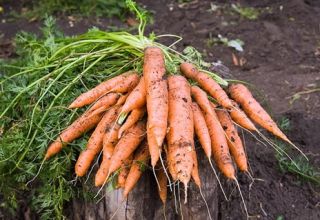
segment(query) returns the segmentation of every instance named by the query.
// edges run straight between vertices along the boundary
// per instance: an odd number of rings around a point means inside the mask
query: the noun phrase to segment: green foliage
[[[239,14],[241,16],[247,19],[252,20],[256,20],[258,17],[260,13],[259,10],[252,7],[246,7],[242,6],[239,4],[232,4],[231,6],[233,10]]]
[[[38,0],[36,1],[32,1],[30,8],[27,6],[28,10],[24,11],[21,15],[30,18],[44,18],[44,14],[51,15],[55,15],[60,14],[80,16],[86,17],[93,16],[102,17],[100,16],[112,17],[114,16],[123,19],[129,13],[125,0]]]
[[[310,161],[306,160],[306,158],[301,155],[300,155],[296,157],[291,160],[285,155],[281,152],[277,152],[275,156],[278,162],[279,167],[282,172],[288,172],[294,174],[300,178],[302,180],[306,181],[310,181],[316,184],[320,185],[320,172],[318,169],[314,168]],[[285,117],[281,119],[279,123],[279,127],[284,131],[289,131],[290,129],[290,121],[289,119]],[[292,148],[287,144],[281,141],[277,140],[275,140],[275,142],[279,149],[280,149],[285,152],[290,153]]]

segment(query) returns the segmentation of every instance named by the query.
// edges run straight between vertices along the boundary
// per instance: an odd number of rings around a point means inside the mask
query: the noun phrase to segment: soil
[[[204,53],[207,61],[212,62],[220,61],[229,68],[233,78],[246,81],[260,89],[255,91],[256,96],[263,93],[263,97],[259,96],[259,100],[263,102],[275,118],[286,117],[290,119],[290,125],[289,138],[301,148],[310,158],[315,167],[320,168],[320,154],[319,150],[320,136],[320,92],[315,92],[302,95],[292,103],[292,96],[298,92],[306,91],[320,86],[320,0],[293,0],[231,1],[227,4],[222,1],[194,1],[183,3],[176,1],[161,0],[155,1],[139,0],[146,8],[154,13],[154,24],[148,27],[148,31],[153,31],[157,34],[176,34],[183,37],[183,41],[176,45],[178,49],[191,45]],[[256,178],[253,184],[250,178],[246,175],[239,173],[238,178],[250,215],[254,219],[283,219],[312,220],[320,219],[320,189],[313,184],[300,180],[294,175],[281,172],[274,156],[273,150],[260,144],[249,135],[245,135],[248,156],[251,167],[252,175]],[[0,30],[3,35],[0,46],[0,56],[5,58],[14,56],[13,47],[9,42],[19,30],[38,32],[41,22],[37,21],[30,22],[23,19],[10,20],[8,14],[0,15]],[[58,25],[68,34],[76,34],[84,32],[93,25],[103,28],[114,26],[128,27],[116,19],[75,19],[70,27],[70,17],[62,16],[58,18]],[[233,183],[226,181],[224,185],[231,196],[229,201],[225,201],[220,194],[219,211],[219,219],[245,219],[245,214],[241,204],[241,199]],[[250,20],[240,16],[232,10],[231,3],[254,7],[262,12],[256,20]],[[212,39],[220,34],[229,39],[241,39],[244,43],[244,52],[237,52],[233,49],[221,44],[212,45]],[[232,57],[232,53],[245,62],[243,66],[235,66]],[[8,1],[3,5],[6,12],[11,7],[19,8]],[[165,39],[166,44],[173,41],[169,39]]]

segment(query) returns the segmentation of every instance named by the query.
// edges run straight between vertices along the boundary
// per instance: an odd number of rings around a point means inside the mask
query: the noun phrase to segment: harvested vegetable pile
[[[234,162],[240,171],[248,172],[246,152],[237,131],[237,127],[256,133],[264,140],[282,154],[286,154],[259,132],[253,122],[295,147],[256,100],[245,85],[238,83],[229,83],[214,73],[207,71],[208,66],[195,51],[189,48],[182,54],[155,41],[162,36],[145,37],[143,33],[145,25],[144,14],[137,10],[132,1],[127,3],[140,19],[139,34],[133,35],[126,32],[105,32],[94,29],[83,35],[71,38],[60,38],[45,29],[46,40],[43,48],[35,41],[29,44],[30,52],[35,57],[24,57],[30,60],[28,67],[18,67],[19,71],[11,71],[17,67],[7,66],[10,70],[1,78],[1,115],[1,168],[2,178],[8,177],[7,181],[1,182],[1,187],[18,185],[24,190],[36,180],[46,186],[35,191],[33,196],[39,196],[33,203],[40,206],[38,212],[50,218],[50,208],[54,208],[56,214],[62,215],[63,202],[70,199],[73,195],[70,179],[73,163],[76,159],[74,171],[79,178],[88,173],[94,162],[102,158],[94,180],[96,186],[112,185],[116,181],[116,187],[123,187],[123,195],[125,199],[141,176],[145,167],[151,166],[158,185],[160,198],[165,203],[167,195],[167,184],[182,182],[184,186],[186,203],[188,185],[192,179],[201,190],[201,178],[198,171],[197,157],[195,149],[195,138],[197,138],[207,157],[209,164],[216,174],[212,161],[226,177],[237,182]],[[53,157],[62,151],[64,155]],[[9,198],[10,191],[5,192]]]

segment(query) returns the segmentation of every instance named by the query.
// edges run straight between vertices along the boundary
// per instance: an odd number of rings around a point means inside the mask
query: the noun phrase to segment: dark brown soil
[[[156,1],[138,0],[154,13],[155,24],[148,28],[158,34],[177,34],[185,39],[176,46],[180,49],[190,44],[205,54],[207,61],[214,62],[219,60],[229,67],[234,78],[254,84],[264,96],[268,108],[276,119],[285,116],[289,118],[291,123],[291,129],[289,136],[311,159],[315,167],[320,168],[320,154],[319,150],[320,136],[320,93],[312,93],[303,95],[291,105],[290,99],[295,93],[320,86],[320,0],[292,0],[230,1],[234,3],[240,2],[243,6],[252,6],[262,11],[257,20],[249,20],[241,17],[232,11],[230,3],[226,4],[222,1],[193,1],[189,3],[179,4],[175,1],[161,0]],[[285,174],[280,171],[273,150],[258,143],[248,135],[245,135],[248,154],[252,172],[256,180],[249,188],[251,181],[246,175],[238,173],[238,177],[248,208],[249,214],[255,219],[279,219],[282,215],[285,219],[308,220],[320,219],[320,189],[312,184],[300,181],[294,176],[290,174]],[[224,201],[222,197],[219,206],[219,219],[246,219],[239,195],[232,182],[225,182],[223,186],[228,186],[228,192],[231,196],[230,201]],[[6,57],[12,54],[8,42],[18,30],[32,31],[37,32],[40,23],[21,19],[0,24],[0,30],[4,35],[0,55]],[[62,17],[57,20],[64,31],[69,34],[75,34],[83,32],[89,27],[93,25],[105,28],[110,25],[121,25],[120,21],[104,19],[99,22],[95,19],[82,19],[74,22],[74,26],[70,27],[68,17]],[[208,46],[210,36],[215,37],[219,34],[230,39],[240,38],[245,43],[244,52],[239,53],[223,45]],[[232,53],[246,60],[245,64],[241,67],[235,66],[232,61]],[[219,8],[212,12],[210,2]],[[5,16],[0,16],[0,20],[8,18]]]

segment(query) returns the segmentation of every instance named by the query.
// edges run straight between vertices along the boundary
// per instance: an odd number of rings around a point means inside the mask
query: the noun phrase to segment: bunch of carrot
[[[191,178],[200,189],[201,181],[199,174],[194,140],[196,136],[210,163],[212,158],[219,169],[226,177],[232,180],[237,180],[233,160],[240,171],[248,172],[248,165],[247,158],[243,144],[237,130],[237,126],[241,127],[252,132],[259,132],[253,122],[259,125],[283,140],[291,143],[268,114],[254,98],[248,88],[241,84],[231,84],[228,88],[224,89],[206,73],[199,71],[192,63],[180,63],[180,69],[181,75],[172,75],[166,72],[164,53],[159,47],[147,47],[144,51],[143,71],[142,76],[134,71],[129,71],[104,82],[92,89],[82,94],[72,102],[69,108],[79,108],[87,105],[91,105],[86,112],[65,129],[49,147],[44,158],[48,159],[59,152],[66,145],[90,130],[95,128],[88,141],[86,148],[80,155],[75,166],[77,176],[84,176],[97,156],[102,153],[102,160],[95,177],[95,186],[101,186],[108,182],[113,176],[117,175],[118,187],[123,188],[124,198],[132,190],[142,174],[145,166],[150,163],[158,183],[160,199],[165,203],[167,196],[167,189],[168,181],[183,182],[186,191]]]

